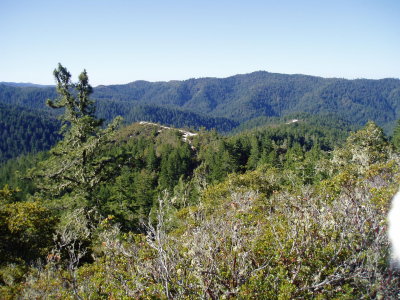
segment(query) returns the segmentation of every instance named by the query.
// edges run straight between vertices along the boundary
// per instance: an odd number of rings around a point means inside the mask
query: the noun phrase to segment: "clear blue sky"
[[[54,84],[52,72],[59,61],[68,68],[76,79],[79,73],[86,67],[92,85],[126,83],[136,80],[163,81],[203,77],[222,77],[261,70],[287,74],[299,73],[326,77],[371,78],[400,77],[400,0],[321,0],[317,1],[273,0],[256,1],[214,0],[136,0],[0,0],[0,81],[27,82],[43,84]]]

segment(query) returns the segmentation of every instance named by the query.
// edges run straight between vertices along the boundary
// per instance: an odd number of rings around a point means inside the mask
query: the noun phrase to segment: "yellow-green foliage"
[[[272,168],[268,170],[261,169],[254,171],[250,171],[243,174],[230,174],[225,181],[205,190],[202,197],[202,204],[206,206],[209,209],[214,210],[227,201],[233,192],[237,192],[237,193],[249,191],[256,191],[262,199],[268,197],[273,193],[280,189],[280,180],[282,176],[278,172],[278,170]]]
[[[7,186],[2,190],[0,190],[1,197],[0,198],[0,230],[1,234],[0,251],[0,263],[16,261],[29,261],[33,259],[38,258],[46,254],[52,241],[52,236],[57,219],[51,215],[50,211],[37,202],[19,202],[14,199],[13,194],[17,192],[16,190],[10,190]]]
[[[44,258],[49,251],[52,245],[52,237],[57,219],[51,215],[50,211],[37,202],[18,202],[17,191],[6,186],[0,192],[0,293],[5,295],[14,293],[21,288],[20,282],[23,278],[28,268],[27,266],[36,259]]]
[[[43,268],[35,268],[30,272],[25,285],[15,292],[41,298],[128,299],[380,299],[391,299],[398,294],[399,278],[391,272],[389,262],[389,244],[386,234],[386,216],[391,199],[398,187],[400,173],[398,155],[392,152],[381,131],[369,123],[363,131],[354,133],[348,140],[345,148],[336,149],[331,160],[324,162],[324,172],[331,177],[313,184],[303,185],[302,174],[293,170],[280,170],[266,166],[241,174],[231,174],[222,182],[208,186],[202,191],[197,205],[179,207],[166,193],[154,209],[154,221],[145,225],[142,234],[123,233],[110,216],[95,229],[96,237],[93,241],[94,262],[68,268],[68,259],[63,262],[51,261]]]

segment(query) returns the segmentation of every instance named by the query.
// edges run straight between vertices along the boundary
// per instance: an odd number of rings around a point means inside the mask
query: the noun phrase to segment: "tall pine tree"
[[[72,202],[78,206],[95,204],[95,199],[93,192],[98,185],[111,177],[114,169],[112,166],[118,158],[105,156],[104,148],[112,142],[113,134],[120,122],[120,118],[116,118],[106,129],[101,129],[102,121],[96,118],[94,102],[89,97],[93,90],[89,83],[88,76],[85,70],[79,75],[79,80],[76,84],[71,82],[71,74],[60,63],[54,73],[57,84],[58,99],[48,100],[47,104],[53,108],[64,108],[62,119],[63,125],[61,131],[64,138],[52,149],[50,158],[39,165],[34,175],[42,196],[48,199],[66,197],[76,200]]]

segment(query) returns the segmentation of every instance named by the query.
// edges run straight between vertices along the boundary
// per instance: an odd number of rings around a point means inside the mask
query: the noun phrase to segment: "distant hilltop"
[[[32,87],[41,88],[56,87],[53,85],[44,85],[29,83],[25,83],[7,82],[0,82],[0,84],[7,85],[7,86],[20,87]]]
[[[391,133],[395,123],[400,117],[400,79],[356,79],[326,78],[297,74],[293,75],[281,74],[259,71],[248,74],[243,74],[222,78],[202,78],[179,81],[159,82],[136,81],[128,84],[101,86],[95,87],[93,97],[97,102],[97,110],[99,117],[109,120],[120,114],[127,123],[146,121],[177,127],[216,129],[221,132],[229,132],[241,125],[259,118],[275,118],[292,116],[291,119],[296,119],[295,114],[306,113],[314,115],[329,114],[334,115],[357,126],[364,126],[370,119],[385,129],[386,133]],[[56,96],[54,86],[50,87],[21,83],[3,85],[0,85],[0,101],[34,109],[45,109],[45,100]]]

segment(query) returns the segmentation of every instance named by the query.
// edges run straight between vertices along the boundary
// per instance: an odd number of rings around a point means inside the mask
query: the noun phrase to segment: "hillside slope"
[[[372,119],[387,130],[392,128],[393,122],[399,117],[400,99],[400,80],[394,79],[371,80],[365,79],[354,80],[338,79],[327,79],[313,76],[276,74],[265,72],[256,72],[251,74],[239,75],[221,79],[213,78],[190,79],[184,81],[154,82],[137,81],[126,85],[100,86],[95,89],[94,98],[123,101],[171,107],[177,107],[216,117],[222,117],[241,122],[262,116],[282,116],[293,113],[306,112],[315,114],[324,113],[334,113],[347,118],[355,124],[361,125]]]
[[[46,150],[50,149],[60,138],[58,132],[60,128],[60,122],[57,120],[41,114],[16,106],[8,106],[0,103],[0,163],[1,163],[11,158],[24,154]]]
[[[93,99],[98,100],[99,116],[111,119],[120,113],[129,122],[141,120],[164,123],[178,127],[191,125],[197,127],[216,128],[223,131],[228,131],[239,124],[261,116],[278,117],[290,114],[304,112],[315,114],[331,113],[347,119],[354,125],[363,125],[371,119],[384,128],[389,133],[400,116],[400,80],[396,79],[371,80],[365,79],[350,80],[333,78],[329,79],[303,75],[290,75],[261,72],[234,76],[226,78],[204,78],[181,81],[157,82],[136,81],[125,85],[98,86],[94,90]],[[30,108],[44,108],[44,103],[47,98],[54,98],[55,94],[54,88],[40,87],[18,87],[0,84],[0,102],[19,105]]]

